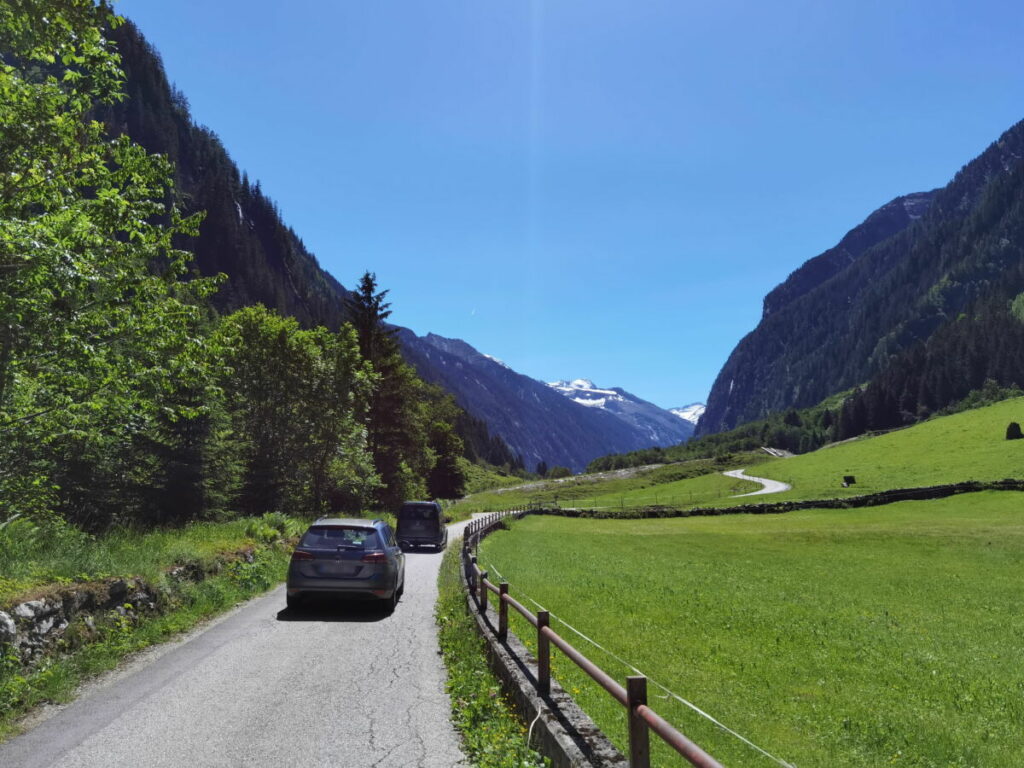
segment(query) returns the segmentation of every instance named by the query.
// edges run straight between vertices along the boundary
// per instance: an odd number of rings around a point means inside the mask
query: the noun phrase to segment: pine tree
[[[402,357],[392,329],[384,323],[390,315],[390,304],[384,300],[388,291],[377,291],[376,275],[367,271],[361,278],[358,288],[346,302],[348,320],[355,329],[360,351],[378,377],[370,402],[368,425],[368,443],[382,485],[377,494],[377,503],[385,509],[395,509],[405,500],[421,497],[427,492],[426,479],[436,460],[429,448],[425,386]]]

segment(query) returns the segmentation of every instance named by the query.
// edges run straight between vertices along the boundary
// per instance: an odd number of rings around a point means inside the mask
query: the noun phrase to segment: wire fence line
[[[646,677],[649,682],[666,693],[665,698],[672,698],[685,706],[723,731],[784,768],[796,768],[794,765],[774,755],[734,729],[730,728],[692,702],[655,680],[628,661],[601,644],[546,608],[520,589],[516,590],[539,610],[548,611],[550,618],[554,619],[595,648],[636,674]],[[488,561],[488,569],[504,581],[504,577],[492,563]]]
[[[649,731],[653,731],[671,748],[693,765],[702,768],[722,768],[721,764],[676,729],[647,705],[647,682],[666,693],[662,698],[678,701],[719,728],[784,768],[795,768],[791,764],[773,755],[660,683],[651,680],[634,666],[545,609],[528,595],[521,595],[539,609],[535,616],[510,594],[510,586],[504,579],[497,585],[488,580],[490,571],[481,570],[477,560],[480,539],[504,526],[504,518],[512,514],[518,520],[531,510],[509,510],[472,521],[463,540],[462,555],[466,583],[481,615],[486,617],[488,613],[488,591],[498,596],[498,624],[496,635],[499,642],[508,637],[508,610],[510,606],[523,616],[537,631],[537,664],[535,682],[538,693],[545,697],[549,692],[551,676],[551,645],[555,645],[572,662],[626,708],[629,739],[629,765],[633,768],[650,768]],[[636,674],[626,678],[627,685],[623,687],[554,631],[549,625],[552,617],[583,639]],[[497,577],[502,578],[500,572],[491,566]]]

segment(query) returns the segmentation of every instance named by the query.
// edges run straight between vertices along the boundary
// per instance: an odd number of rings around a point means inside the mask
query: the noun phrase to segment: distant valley
[[[664,411],[616,387],[596,387],[585,379],[548,385],[516,372],[458,340],[404,330],[399,334],[404,354],[424,379],[443,386],[471,416],[481,421],[532,469],[541,461],[579,471],[596,456],[680,443],[695,433],[708,436],[790,409],[804,408],[870,381],[851,403],[844,434],[905,425],[952,404],[990,380],[1005,388],[1024,382],[1024,238],[1024,219],[1018,202],[1024,185],[1024,126],[1018,124],[969,164],[943,189],[901,196],[875,211],[830,249],[805,263],[765,297],[762,321],[731,352],[706,402]],[[338,328],[345,319],[343,301],[348,291],[319,265],[297,234],[284,224],[273,202],[238,170],[213,132],[192,123],[184,97],[172,90],[157,55],[130,23],[115,31],[127,76],[127,100],[104,111],[106,123],[174,161],[186,212],[207,211],[200,235],[180,243],[196,254],[195,265],[204,274],[226,273],[229,277],[213,301],[221,312],[260,302],[307,325]]]
[[[604,455],[653,447],[675,445],[688,439],[693,433],[693,424],[619,388],[599,389],[587,380],[546,384],[516,372],[496,358],[481,353],[464,341],[430,334],[421,337],[407,329],[401,329],[398,334],[404,353],[423,378],[447,389],[468,412],[485,421],[492,432],[502,437],[515,452],[521,455],[527,468],[532,469],[542,461],[551,466],[561,465],[580,472],[592,460]]]

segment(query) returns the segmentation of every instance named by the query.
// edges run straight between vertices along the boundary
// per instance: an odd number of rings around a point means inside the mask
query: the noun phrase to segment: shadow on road
[[[324,597],[311,596],[306,598],[303,604],[298,608],[285,608],[277,613],[276,620],[287,622],[335,622],[356,623],[377,622],[385,619],[392,615],[386,608],[369,601],[346,601]],[[400,604],[397,610],[401,610]]]

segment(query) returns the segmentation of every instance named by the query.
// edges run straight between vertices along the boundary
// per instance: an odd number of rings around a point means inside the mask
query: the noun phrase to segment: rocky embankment
[[[52,652],[71,651],[99,638],[103,627],[122,619],[133,621],[144,615],[160,613],[173,604],[181,586],[187,582],[198,582],[223,569],[228,563],[240,561],[254,562],[254,550],[248,549],[219,559],[205,569],[197,563],[177,566],[169,570],[160,584],[151,584],[140,578],[116,578],[103,581],[39,588],[37,596],[0,607],[0,657],[8,654],[11,648],[22,666],[31,667]]]

